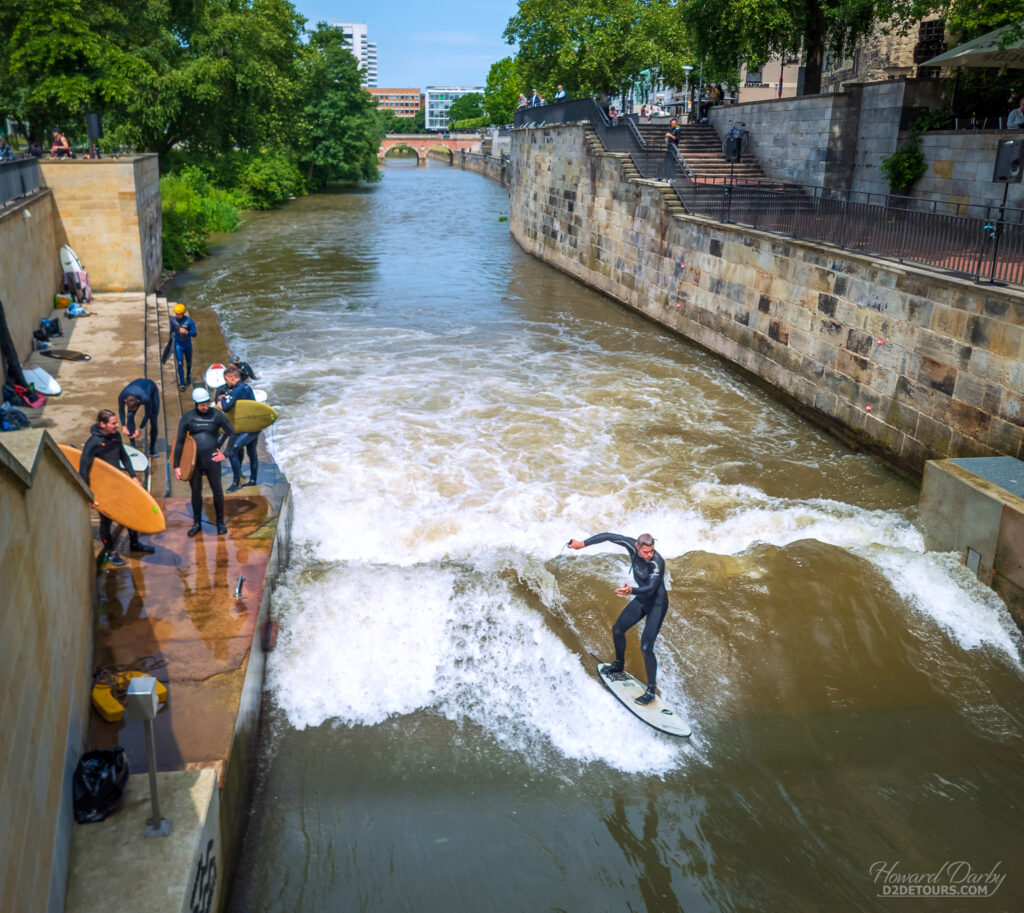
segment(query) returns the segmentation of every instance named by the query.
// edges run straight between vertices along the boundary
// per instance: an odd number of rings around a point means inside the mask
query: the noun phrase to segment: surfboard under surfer
[[[635,702],[645,706],[656,698],[657,661],[654,652],[654,643],[660,631],[668,606],[667,593],[664,579],[665,561],[654,548],[655,540],[649,533],[643,533],[635,539],[621,534],[605,532],[583,540],[573,539],[568,542],[568,548],[577,549],[609,541],[626,549],[630,556],[632,573],[636,586],[624,585],[615,589],[615,594],[621,597],[633,596],[612,627],[615,660],[602,670],[605,676],[624,671],[626,641],[625,634],[644,617],[646,621],[640,643],[646,671],[647,689]]]

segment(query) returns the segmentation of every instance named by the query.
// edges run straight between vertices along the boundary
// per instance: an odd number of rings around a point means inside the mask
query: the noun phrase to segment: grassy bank
[[[185,268],[193,260],[206,254],[209,236],[213,233],[230,232],[238,229],[245,211],[268,209],[289,198],[306,193],[305,182],[297,166],[283,156],[240,153],[203,157],[170,152],[163,163],[164,173],[160,181],[163,240],[163,261],[165,269],[178,271]]]

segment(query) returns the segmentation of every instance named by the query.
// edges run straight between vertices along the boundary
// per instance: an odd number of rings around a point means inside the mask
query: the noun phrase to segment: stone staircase
[[[591,155],[613,155],[618,158],[624,175],[630,180],[641,180],[645,179],[628,154],[623,152],[612,153],[607,151],[602,142],[591,125],[586,123],[585,128],[586,141]],[[673,215],[685,215],[687,212],[674,188],[667,183],[659,186],[659,191],[666,209]]]
[[[748,153],[744,155],[741,162],[733,165],[726,162],[722,149],[722,141],[711,124],[690,124],[682,126],[683,134],[679,142],[679,157],[694,178],[709,180],[726,181],[731,177],[733,184],[745,184],[770,181],[754,157]],[[667,124],[639,124],[638,128],[648,147],[659,155],[665,151]]]

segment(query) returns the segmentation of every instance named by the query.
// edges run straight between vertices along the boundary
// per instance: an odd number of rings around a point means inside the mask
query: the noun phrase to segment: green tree
[[[7,0],[0,9],[0,110],[6,115],[29,121],[35,139],[43,139],[46,127],[58,124],[73,137],[84,134],[85,113],[128,107],[139,93],[159,79],[169,53],[173,53],[174,43],[166,22],[166,7],[158,0],[152,4],[107,0],[87,4],[84,0]]]
[[[425,109],[421,107],[413,117],[407,118],[395,117],[391,127],[388,132],[403,134],[425,134],[429,132],[426,128],[425,123]]]
[[[506,124],[511,123],[518,105],[518,96],[526,91],[519,72],[516,59],[510,56],[498,61],[491,66],[487,77],[484,95],[484,109],[492,124]]]
[[[849,56],[858,42],[870,32],[878,17],[878,0],[728,0],[691,0],[679,9],[691,35],[695,51],[711,70],[720,73],[733,71],[739,60],[757,68],[774,56],[799,57],[802,51],[805,64],[804,90],[807,95],[820,92],[824,56],[827,51],[840,58]]]
[[[299,146],[299,156],[308,166],[308,182],[319,185],[339,181],[371,181],[380,179],[377,156],[386,128],[376,109],[376,100],[360,86],[361,74],[356,59],[346,47],[341,31],[320,22],[310,36],[303,57],[301,121],[295,133]]]
[[[450,125],[462,120],[479,118],[484,115],[484,96],[479,93],[469,93],[456,99],[451,105],[448,112],[448,121]]]
[[[517,12],[510,20],[503,35],[509,43],[520,45],[516,60],[521,85],[537,89],[548,99],[552,98],[556,85],[563,84],[570,95],[596,93],[616,94],[626,91],[643,70],[656,67],[668,76],[689,60],[686,42],[680,42],[683,29],[674,0],[595,0],[586,4],[573,0],[520,0]]]

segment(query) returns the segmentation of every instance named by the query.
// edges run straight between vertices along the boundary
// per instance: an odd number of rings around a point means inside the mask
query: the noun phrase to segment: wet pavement
[[[230,753],[280,509],[288,486],[261,442],[261,478],[268,484],[248,487],[226,498],[227,536],[218,536],[209,522],[194,540],[185,535],[192,522],[188,483],[174,480],[166,465],[181,413],[191,407],[191,390],[177,390],[173,356],[161,367],[159,355],[167,338],[168,302],[151,294],[96,294],[87,318],[63,319],[65,335],[52,341],[54,347],[86,352],[90,361],[62,361],[35,352],[28,363],[41,365],[58,379],[64,391],[33,416],[33,426],[46,428],[57,442],[82,446],[100,408],[117,409],[117,395],[130,380],[145,376],[163,383],[164,401],[159,420],[158,452],[144,483],[164,509],[168,524],[165,533],[142,538],[157,549],[153,555],[133,556],[122,534],[119,547],[128,564],[121,568],[105,566],[97,572],[93,667],[132,664],[151,656],[164,663],[156,676],[167,684],[170,698],[155,722],[158,768],[166,771],[209,766],[222,768]],[[143,728],[136,723],[110,723],[91,713],[87,748],[126,747],[133,770],[146,770]],[[209,363],[228,360],[227,348],[214,315],[198,314],[193,374],[198,381]],[[101,550],[94,516],[95,551]],[[208,515],[213,513],[209,496],[204,503]]]

